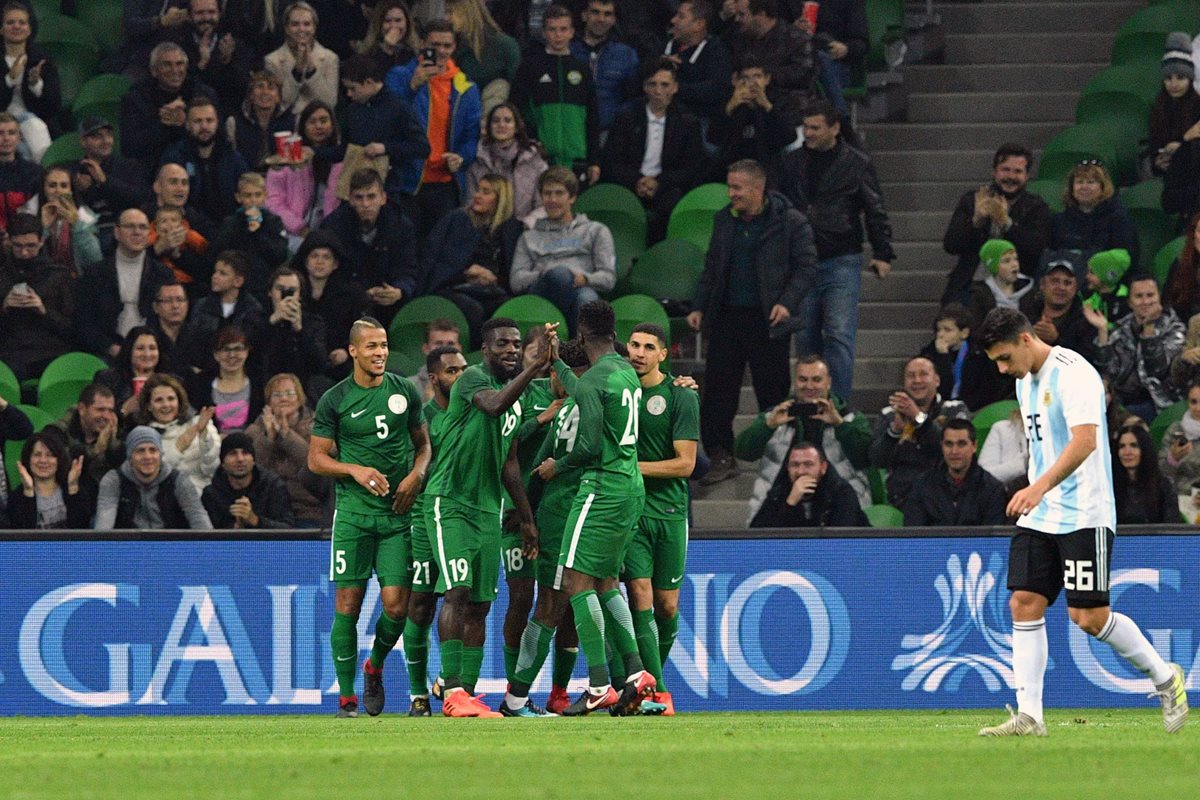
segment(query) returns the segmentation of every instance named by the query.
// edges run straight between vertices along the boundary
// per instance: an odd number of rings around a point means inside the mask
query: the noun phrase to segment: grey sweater
[[[510,288],[514,294],[524,292],[545,272],[556,267],[563,266],[585,275],[590,286],[600,293],[614,289],[616,279],[614,242],[610,230],[602,223],[590,221],[584,214],[576,214],[568,223],[556,222],[546,218],[539,219],[532,228],[521,235],[516,248],[510,273]]]
[[[175,470],[164,462],[158,475],[148,484],[142,483],[133,473],[127,460],[116,470],[109,471],[100,482],[95,523],[95,530],[112,530],[116,523],[121,487],[118,470],[138,487],[140,498],[139,508],[134,515],[134,524],[141,529],[162,529],[164,525],[157,503],[158,486]],[[188,520],[190,529],[212,529],[212,524],[201,502],[200,495],[191,481],[186,479],[175,480],[175,494],[180,507]]]

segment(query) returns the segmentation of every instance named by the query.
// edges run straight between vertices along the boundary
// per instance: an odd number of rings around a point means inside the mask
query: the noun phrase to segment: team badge
[[[658,416],[665,412],[667,404],[666,399],[660,395],[655,395],[648,400],[646,406],[647,410],[651,415]]]
[[[567,81],[572,85],[579,85],[583,79],[582,73],[576,70],[570,70],[566,76]]]
[[[403,414],[407,409],[408,405],[408,401],[405,395],[397,393],[391,395],[388,399],[388,407],[391,412],[398,415]]]
[[[1049,390],[1046,390],[1043,395],[1043,405],[1048,407],[1051,403],[1051,394]]]

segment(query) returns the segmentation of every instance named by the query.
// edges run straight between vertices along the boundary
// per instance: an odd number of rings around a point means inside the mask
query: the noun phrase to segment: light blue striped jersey
[[[1095,449],[1074,472],[1046,494],[1038,506],[1018,520],[1018,525],[1051,534],[1066,534],[1080,529],[1103,527],[1115,531],[1116,519],[1105,408],[1105,394],[1101,378],[1095,369],[1078,353],[1062,347],[1053,347],[1041,369],[1016,381],[1016,390],[1029,447],[1028,477],[1031,484],[1048,471],[1065,449],[1071,437],[1071,428],[1082,425],[1097,425]]]

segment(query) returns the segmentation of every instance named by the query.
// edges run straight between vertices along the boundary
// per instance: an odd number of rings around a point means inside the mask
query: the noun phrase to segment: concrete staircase
[[[907,121],[864,124],[865,143],[876,164],[892,224],[897,258],[892,275],[884,281],[865,274],[861,301],[853,407],[875,415],[898,384],[903,361],[930,340],[932,319],[954,259],[942,250],[941,240],[958,196],[990,180],[992,155],[999,144],[1014,140],[1039,151],[1053,136],[1071,124],[1078,95],[1089,78],[1108,64],[1115,32],[1128,16],[1147,3],[1128,0],[1073,1],[995,0],[991,2],[934,3],[945,33],[945,63],[908,65],[901,68],[908,94]],[[739,478],[698,492],[693,506],[695,527],[742,527],[757,465],[742,463]],[[745,385],[735,431],[745,428],[756,409],[751,389]],[[910,4],[913,11],[925,10],[924,2]]]

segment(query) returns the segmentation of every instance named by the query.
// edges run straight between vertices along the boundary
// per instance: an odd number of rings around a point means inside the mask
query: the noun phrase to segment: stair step
[[[951,213],[951,209],[932,211],[896,211],[889,208],[889,219],[893,232],[894,242],[941,240],[949,221]]]
[[[974,150],[985,149],[993,152],[1003,142],[1015,141],[1033,149],[1040,149],[1067,126],[1061,122],[971,122],[949,123],[882,123],[869,126],[868,147],[873,151],[916,150]]]
[[[911,181],[946,180],[981,181],[988,178],[994,149],[979,149],[962,150],[901,150],[875,151],[870,154],[881,181]]]
[[[882,280],[871,280],[863,282],[861,298],[866,301],[916,301],[926,303],[935,303],[940,299],[951,265],[948,261],[943,268],[906,271],[899,276]]]
[[[695,529],[742,529],[746,527],[746,519],[748,512],[749,494],[745,498],[737,500],[718,500],[696,499],[692,500],[692,515]]]
[[[738,474],[733,478],[705,488],[692,483],[694,502],[701,500],[708,502],[721,501],[736,501],[742,503],[741,511],[743,519],[739,526],[743,523],[746,510],[744,503],[748,501],[752,493],[757,471],[757,462],[738,461]]]
[[[915,354],[932,338],[931,327],[920,325],[920,320],[914,317],[911,326],[903,329],[859,329],[856,345],[856,357],[868,358],[903,357]]]
[[[895,183],[888,180],[880,184],[885,202],[889,208],[908,211],[932,211],[941,210],[949,217],[963,193],[976,190],[987,182],[986,175],[971,181],[905,182]]]
[[[1107,57],[1107,52],[1097,54],[1082,63],[1032,63],[975,65],[963,64],[930,64],[906,65],[903,72],[905,84],[910,93],[946,91],[962,92],[969,91],[1012,91],[1021,87],[1035,86],[1042,91],[1080,91],[1089,79],[1107,66],[1107,61],[1096,61],[1097,57]]]
[[[939,309],[940,291],[944,288],[945,278],[943,273],[937,297],[923,301],[897,301],[889,299],[877,300],[865,300],[859,304],[859,330],[894,329],[913,326],[923,326],[925,320],[930,320]],[[891,278],[880,283],[895,282]]]
[[[903,274],[895,276],[908,281],[910,273],[945,266],[947,273],[955,262],[955,257],[949,255],[943,250],[941,238],[935,240],[913,241],[895,241],[892,248],[896,251],[897,259],[894,265],[894,272]]]
[[[1010,122],[1025,121],[1053,121],[1072,122],[1079,91],[1067,92],[1010,92],[974,92],[910,93],[908,100],[908,119],[912,122],[953,122],[962,120]]]
[[[1031,33],[1016,37],[1008,33],[947,33],[945,37],[945,62],[951,64],[991,64],[1040,62],[1061,63],[1094,61],[1098,58],[1107,58],[1111,53],[1116,31],[1077,30],[1069,36],[1058,33]]]
[[[1077,33],[1084,19],[1090,30],[1117,30],[1133,11],[1145,4],[1125,2],[1071,2],[1031,3],[1026,0],[1021,2],[954,4],[940,3],[937,9],[945,29],[957,33],[996,33],[1019,34],[1055,32],[1070,35]]]

